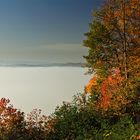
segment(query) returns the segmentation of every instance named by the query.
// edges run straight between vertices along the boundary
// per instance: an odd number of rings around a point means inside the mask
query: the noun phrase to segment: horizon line
[[[84,63],[79,63],[81,62],[77,63],[70,62],[68,63],[57,63],[43,64],[30,64],[24,63],[10,64],[0,64],[0,67],[84,67],[87,65]]]

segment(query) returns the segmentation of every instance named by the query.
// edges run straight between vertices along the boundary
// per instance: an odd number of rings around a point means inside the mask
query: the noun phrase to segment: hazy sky
[[[82,57],[86,52],[86,49],[82,45],[82,41],[84,38],[83,34],[89,30],[88,23],[90,23],[92,19],[92,13],[91,15],[93,9],[97,9],[103,2],[103,0],[0,0],[0,63],[8,64],[19,63],[54,63],[77,62],[82,62],[84,61]]]

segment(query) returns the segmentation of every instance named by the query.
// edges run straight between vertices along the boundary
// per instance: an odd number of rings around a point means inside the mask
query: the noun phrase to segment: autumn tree
[[[45,115],[42,115],[41,113],[41,109],[36,109],[32,110],[28,115],[27,113],[26,123],[26,127],[28,134],[28,139],[31,140],[29,139],[38,140],[44,140],[46,139],[48,128],[47,130],[48,126],[46,126],[48,119],[49,118]]]
[[[26,135],[26,131],[25,124],[26,124],[24,118],[24,113],[18,110],[8,103],[11,101],[8,99],[3,98],[1,99],[0,100],[0,139],[5,140],[11,140],[16,139],[14,140],[22,139],[20,140],[25,139]]]
[[[52,131],[51,126],[52,124],[53,126],[53,119],[51,119],[45,115],[42,115],[40,109],[34,109],[31,113],[27,114],[27,117],[24,113],[17,109],[12,106],[14,105],[9,104],[11,100],[3,98],[1,99],[0,100],[0,140],[44,140],[46,139],[49,132]]]
[[[84,42],[84,45],[89,48],[89,52],[88,56],[85,56],[88,66],[93,70],[103,70],[103,68],[108,71],[110,67],[111,68],[114,67],[119,67],[123,72],[121,73],[125,73],[126,69],[128,69],[126,73],[131,70],[130,66],[132,57],[132,55],[136,57],[138,60],[139,54],[140,42],[139,38],[140,24],[140,18],[139,20],[140,12],[140,1],[138,0],[109,0],[102,8],[102,9],[94,13],[94,19],[92,23],[90,25],[90,32],[86,33],[87,38]]]
[[[84,41],[84,45],[89,48],[89,52],[87,56],[85,56],[89,70],[91,73],[95,71],[99,78],[95,80],[98,84],[98,88],[97,88],[100,95],[100,103],[103,108],[107,109],[108,107],[113,108],[113,106],[116,106],[116,109],[120,108],[121,106],[131,102],[136,96],[135,91],[139,86],[140,68],[139,61],[140,63],[140,41],[139,37],[140,29],[140,0],[108,0],[104,6],[98,11],[94,13],[94,17],[93,21],[90,25],[90,31],[85,34],[87,38]],[[88,85],[90,85],[91,89],[95,89],[91,86],[92,82]],[[111,104],[113,100],[114,104]],[[118,74],[115,72],[118,71]]]

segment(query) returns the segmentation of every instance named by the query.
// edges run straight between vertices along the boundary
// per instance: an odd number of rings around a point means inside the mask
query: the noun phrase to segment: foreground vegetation
[[[109,0],[102,8],[94,13],[94,19],[90,26],[90,31],[84,35],[86,35],[86,40],[84,40],[84,46],[88,47],[89,51],[85,58],[87,62],[87,66],[91,75],[94,73],[94,75],[86,86],[83,94],[76,95],[71,103],[64,102],[62,106],[56,108],[55,112],[49,116],[41,115],[41,110],[34,109],[30,114],[26,115],[9,104],[10,100],[2,98],[0,101],[0,139],[3,140],[129,140],[140,139],[140,63],[140,41],[139,37],[140,29],[140,0]]]

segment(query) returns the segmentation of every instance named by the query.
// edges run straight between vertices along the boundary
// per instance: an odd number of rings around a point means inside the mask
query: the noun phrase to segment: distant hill
[[[45,64],[0,64],[0,67],[84,67],[85,65],[85,63],[75,63],[69,62],[71,63],[59,63]]]

